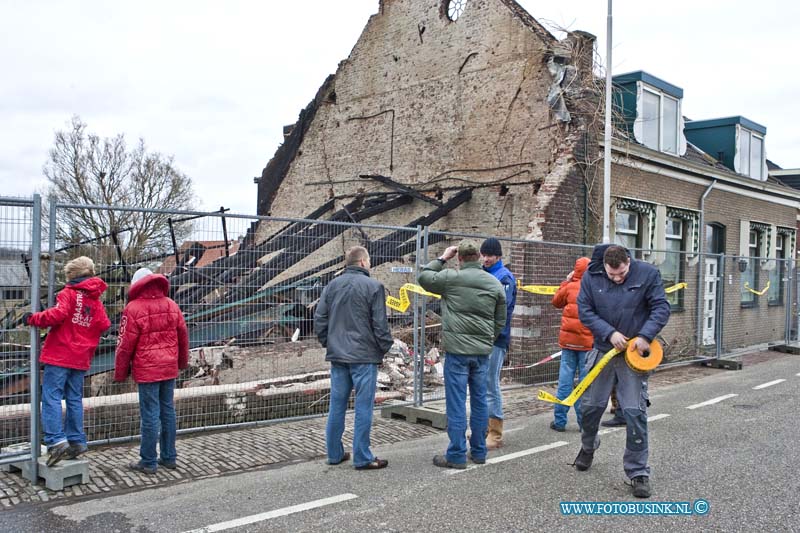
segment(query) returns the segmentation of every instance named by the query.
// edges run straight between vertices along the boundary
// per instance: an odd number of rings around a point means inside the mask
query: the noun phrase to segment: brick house
[[[640,250],[637,255],[659,266],[666,286],[681,281],[689,282],[687,289],[670,294],[673,315],[664,337],[684,343],[689,350],[694,341],[702,346],[715,346],[722,334],[723,350],[780,339],[786,331],[788,261],[795,257],[799,192],[768,175],[766,127],[740,116],[708,120],[688,120],[681,115],[682,89],[642,71],[614,76],[617,132],[613,147],[612,176],[612,234],[615,241]],[[726,254],[724,260],[699,254]],[[720,316],[725,316],[724,331],[718,330]]]

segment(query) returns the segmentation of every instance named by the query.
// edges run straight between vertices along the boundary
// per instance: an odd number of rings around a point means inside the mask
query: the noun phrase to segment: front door
[[[703,335],[703,345],[715,344],[715,338],[717,314],[717,292],[719,288],[719,261],[718,257],[705,256],[703,262],[703,307],[702,311],[703,323],[702,327]],[[717,224],[709,224],[705,226],[706,236],[706,252],[710,254],[724,254],[724,227]]]
[[[715,340],[716,322],[716,309],[718,282],[718,259],[715,257],[705,257],[705,264],[704,288],[703,309],[703,342],[705,345],[714,344]]]

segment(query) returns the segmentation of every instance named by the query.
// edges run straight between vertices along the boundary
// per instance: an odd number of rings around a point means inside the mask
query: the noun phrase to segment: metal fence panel
[[[791,325],[787,323],[787,316],[791,316],[794,304],[790,286],[792,267],[790,259],[772,259],[764,257],[725,257],[725,279],[721,282],[726,286],[724,308],[724,319],[721,349],[722,354],[729,354],[751,346],[783,342],[791,332]]]
[[[170,277],[172,297],[182,308],[190,333],[190,367],[180,374],[175,396],[179,427],[182,432],[316,416],[327,412],[330,386],[329,365],[313,333],[313,310],[322,290],[342,269],[344,253],[351,245],[363,245],[370,251],[373,276],[384,284],[387,295],[397,299],[387,312],[396,342],[379,371],[378,402],[422,402],[444,398],[440,300],[410,292],[402,299],[404,284],[414,284],[420,267],[466,237],[481,242],[486,236],[433,231],[428,228],[367,225],[346,209],[324,214],[329,220],[282,219],[215,213],[178,212],[95,206],[55,205],[50,209],[46,279],[28,271],[22,285],[4,281],[2,306],[3,410],[0,443],[4,446],[30,440],[30,332],[20,321],[39,285],[30,278],[41,279],[50,305],[65,282],[63,268],[66,261],[83,254],[95,259],[97,274],[110,285],[103,299],[113,325],[101,341],[84,385],[85,427],[92,443],[132,439],[139,433],[138,400],[134,382],[112,382],[118,321],[126,302],[131,276],[141,266]],[[663,367],[700,361],[732,352],[738,348],[797,337],[796,277],[790,260],[697,255],[678,251],[632,250],[636,257],[657,265],[669,293],[673,316],[661,335],[666,351]],[[517,305],[512,321],[512,340],[501,378],[505,388],[557,382],[561,311],[551,305],[553,291],[573,268],[577,258],[591,255],[592,246],[500,238],[505,262],[519,282]],[[1,200],[0,205],[0,248],[13,257],[0,265],[0,271],[23,272],[39,242],[33,238],[33,201]],[[139,239],[137,214],[162,215],[160,221],[166,228],[157,242]],[[70,221],[95,215],[104,229],[88,236],[77,231]]]
[[[30,393],[31,383],[30,360],[31,329],[22,324],[22,315],[29,310],[33,272],[31,268],[34,205],[34,201],[0,197],[0,306],[0,384],[2,391],[0,399],[0,448],[4,449],[0,456],[0,460],[9,458],[19,453],[5,448],[12,446],[27,445],[30,441]],[[26,448],[23,453],[30,452]]]
[[[169,224],[175,229],[188,224],[186,239],[174,238],[174,244],[158,250],[136,245],[135,230],[113,231],[88,243],[86,238],[71,244],[60,238],[53,249],[56,291],[63,285],[63,264],[79,254],[94,258],[98,275],[110,285],[103,299],[113,325],[99,346],[85,385],[85,427],[91,442],[107,442],[139,434],[138,407],[135,384],[131,380],[121,383],[112,382],[118,323],[127,298],[131,275],[142,266],[170,277],[171,295],[183,311],[190,335],[190,366],[178,378],[175,396],[180,431],[258,423],[263,421],[310,416],[327,412],[330,385],[329,366],[313,332],[313,308],[326,284],[342,270],[345,252],[351,245],[364,245],[370,252],[373,276],[384,282],[388,294],[397,294],[402,284],[414,281],[418,229],[314,220],[288,220],[213,213],[209,214],[169,213]],[[388,313],[395,334],[399,339],[380,371],[378,401],[413,401],[414,314],[414,310]],[[54,234],[65,235],[54,224],[64,224],[70,210],[103,211],[103,219],[123,219],[114,209],[79,206],[58,206],[59,216],[53,219]]]
[[[506,387],[557,382],[559,370],[559,337],[562,311],[553,307],[551,303],[553,292],[574,268],[576,260],[582,256],[591,257],[593,246],[566,244],[499,238],[503,249],[504,263],[516,277],[519,285],[516,306],[512,321],[512,340],[501,375],[501,382]],[[671,320],[659,338],[665,344],[665,358],[662,368],[700,361],[714,356],[716,350],[715,325],[712,319],[712,334],[703,339],[700,332],[702,311],[706,294],[698,289],[702,268],[709,264],[709,279],[718,276],[718,255],[702,256],[676,251],[631,250],[634,256],[656,264],[662,275],[672,309]],[[480,242],[488,236],[458,234],[446,232],[430,232],[442,241],[426,250],[429,257],[438,257],[446,246],[456,244],[465,237]],[[428,330],[426,338],[429,346],[443,352],[436,330]],[[439,399],[443,397],[443,389],[426,391],[426,399]],[[428,308],[438,305],[430,298],[425,298]],[[716,298],[712,292],[712,302]]]

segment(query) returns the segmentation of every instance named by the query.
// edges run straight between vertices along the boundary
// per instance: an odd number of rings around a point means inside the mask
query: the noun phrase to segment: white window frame
[[[751,130],[738,124],[738,132],[736,145],[737,161],[738,165],[737,172],[748,177],[762,181],[765,179],[764,173],[765,155],[765,136]],[[751,156],[754,138],[759,140],[761,144],[761,156],[757,172],[755,176],[751,163]],[[746,154],[741,153],[741,138],[744,134],[749,136],[749,148]],[[745,161],[748,167],[748,172],[744,173],[741,169],[745,167]]]
[[[635,221],[635,228],[631,229],[621,229],[615,224],[615,234],[627,235],[631,235],[634,237],[634,241],[639,247],[641,239],[639,234],[641,223],[640,219],[641,217],[640,213],[631,210],[621,209],[615,212],[615,220],[617,215],[622,214],[632,216]]]
[[[680,126],[681,120],[681,99],[667,94],[660,90],[648,85],[641,83],[642,91],[642,115],[644,107],[644,93],[646,92],[655,95],[659,97],[658,119],[658,147],[648,147],[662,152],[678,155],[681,150],[681,130]],[[675,130],[675,138],[674,140],[675,152],[664,150],[664,141],[665,137],[664,128],[666,122],[664,114],[664,100],[668,98],[676,103]],[[642,116],[636,119],[643,120]]]
[[[759,258],[762,251],[764,239],[766,239],[766,235],[763,230],[751,228],[748,236],[747,277],[752,280],[751,289],[758,290],[760,281],[760,277],[759,273],[760,269]],[[742,287],[741,305],[744,307],[757,307],[759,304],[759,297]]]
[[[783,305],[784,280],[786,263],[786,255],[785,251],[789,247],[785,245],[789,239],[789,235],[782,233],[777,233],[775,243],[775,257],[778,262],[774,270],[770,271],[769,276],[771,285],[767,295],[767,300],[769,305]],[[774,286],[771,284],[775,282]]]

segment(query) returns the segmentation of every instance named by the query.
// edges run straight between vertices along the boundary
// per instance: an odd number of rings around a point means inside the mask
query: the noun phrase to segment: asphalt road
[[[578,516],[562,514],[561,502],[633,502],[622,468],[625,431],[617,429],[604,434],[590,471],[577,473],[570,465],[579,449],[579,437],[572,413],[568,432],[557,433],[549,429],[549,413],[515,421],[507,426],[506,447],[490,456],[490,464],[458,472],[432,466],[431,456],[444,450],[447,441],[444,435],[384,446],[373,451],[391,462],[383,471],[355,471],[349,466],[327,466],[321,461],[297,463],[275,468],[90,499],[61,506],[57,502],[19,507],[0,513],[1,531],[160,532],[188,531],[203,528],[207,531],[425,531],[598,531],[621,527],[649,531],[800,531],[800,486],[797,480],[800,396],[800,356],[787,356],[736,371],[724,371],[702,379],[655,390],[652,396],[650,435],[653,496],[648,502],[708,502],[707,514],[661,516]]]

